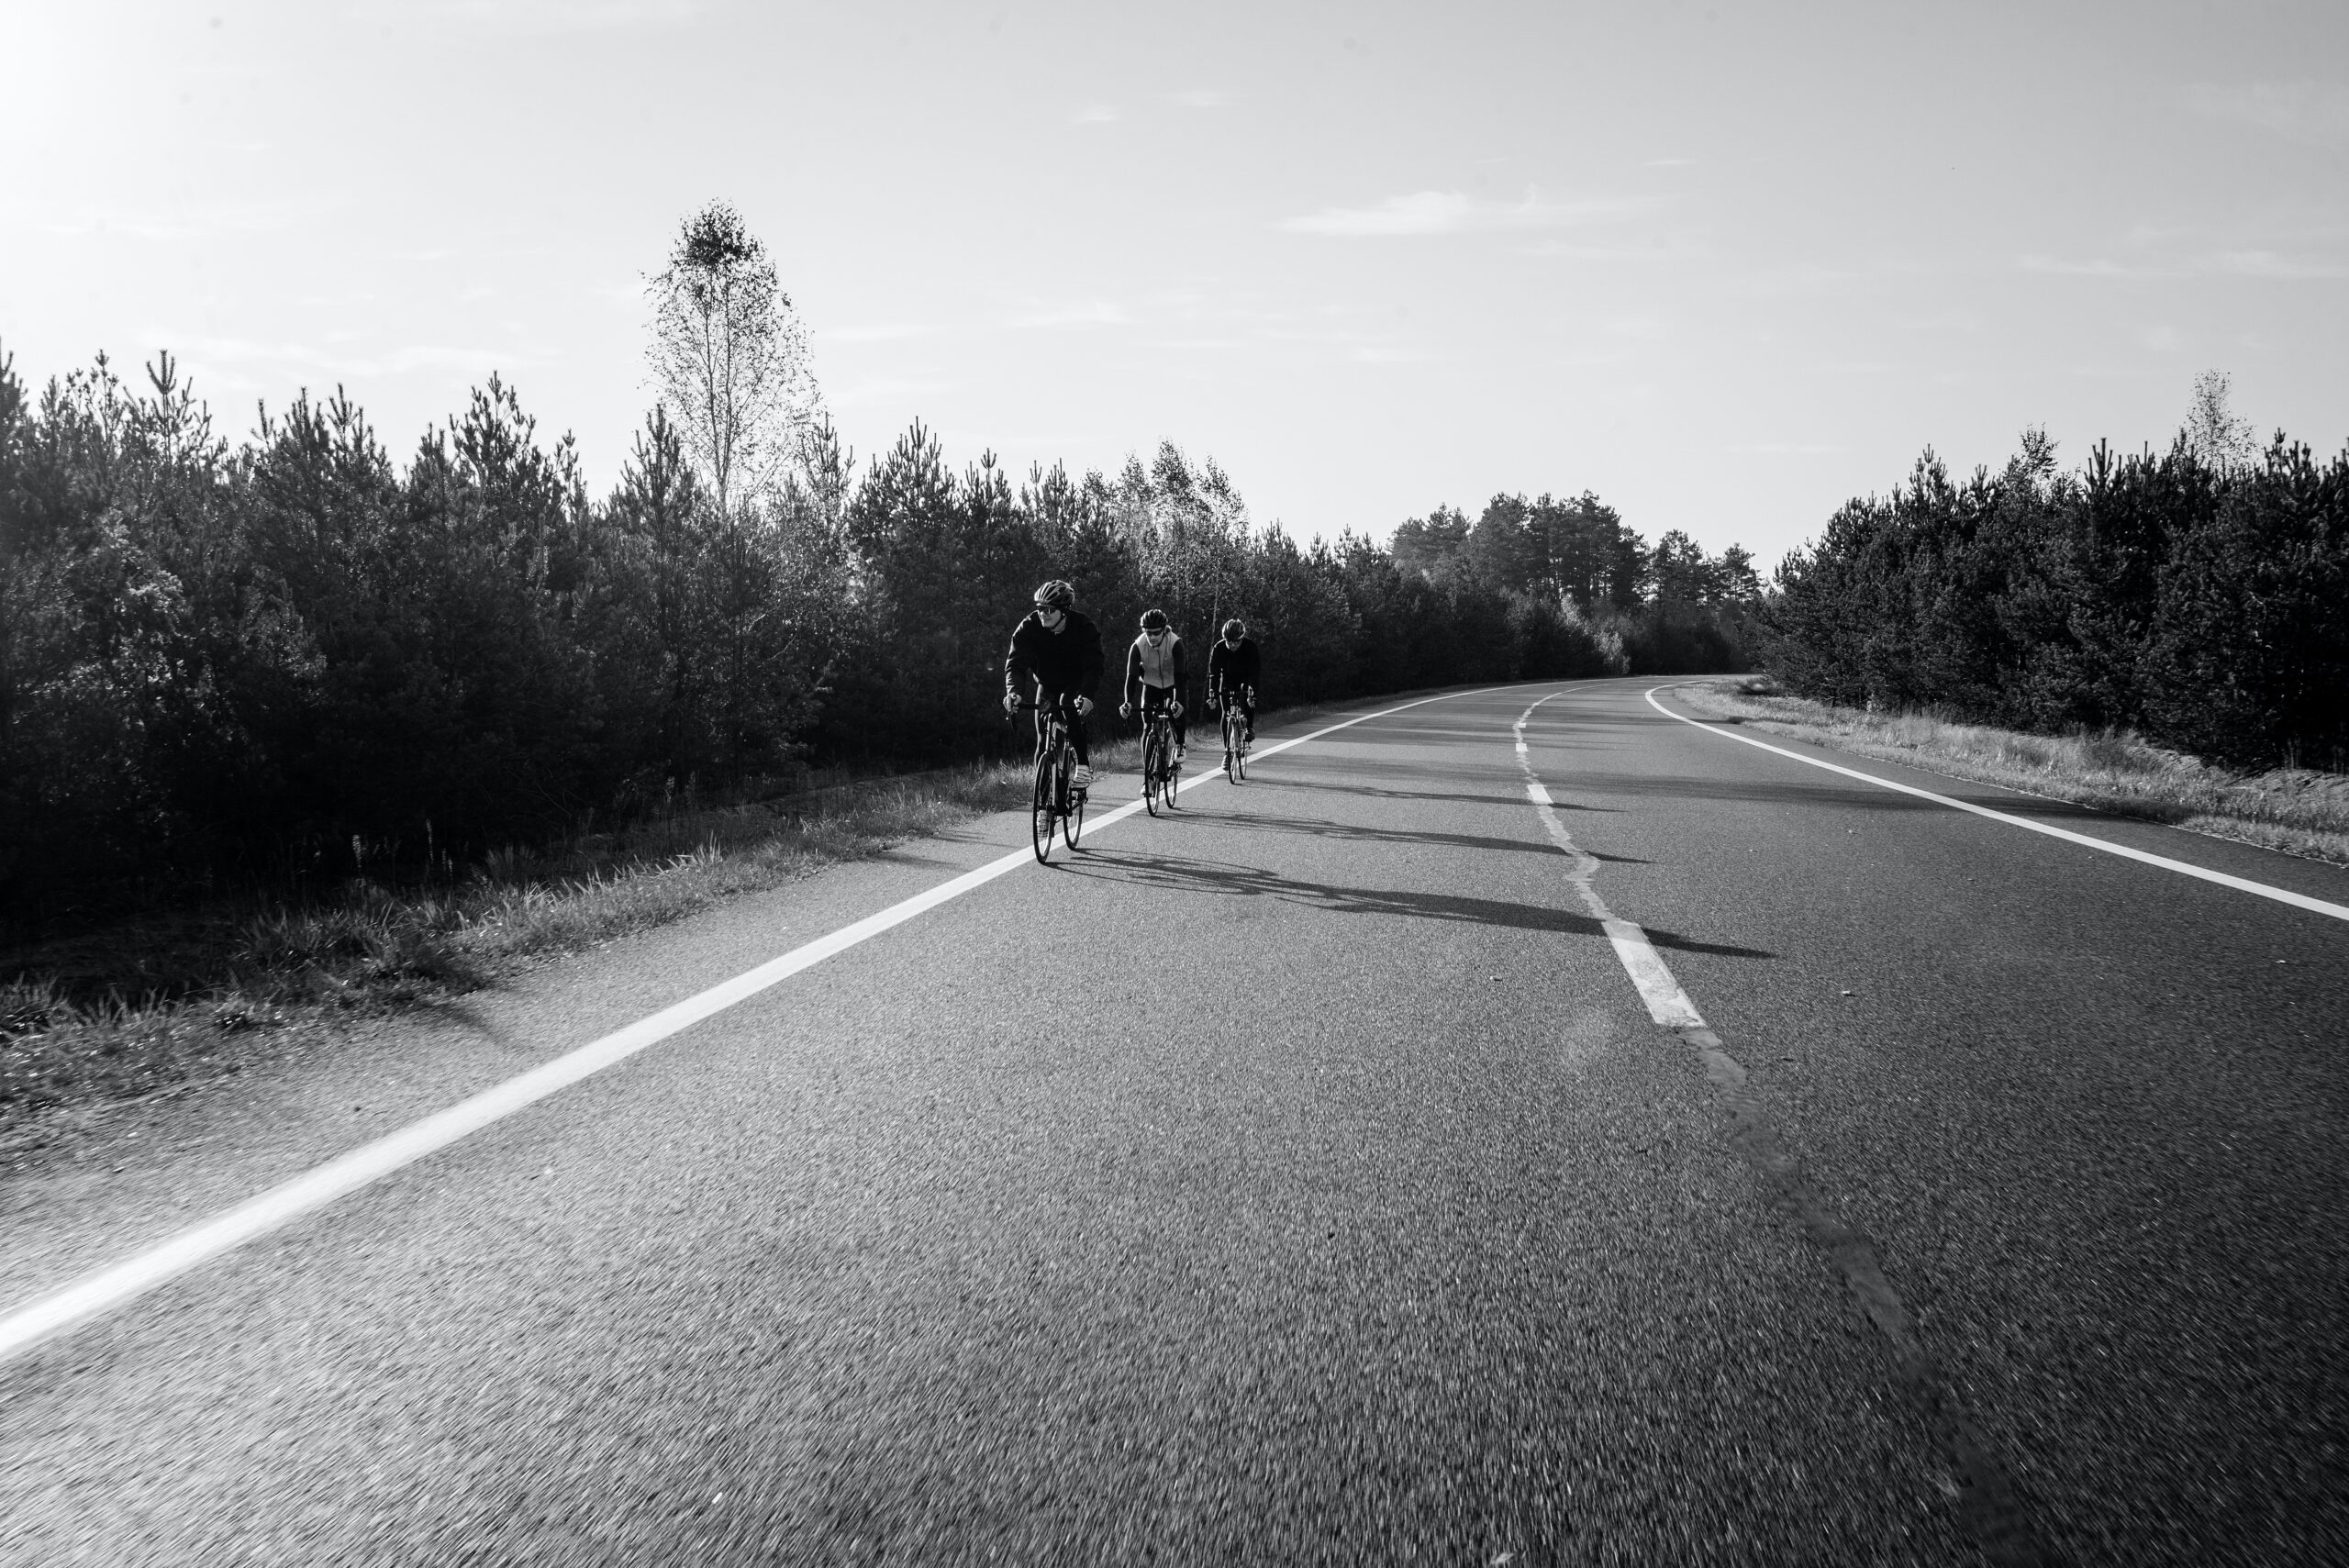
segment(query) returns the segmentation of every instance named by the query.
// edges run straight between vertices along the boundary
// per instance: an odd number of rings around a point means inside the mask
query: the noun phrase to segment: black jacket
[[[1008,695],[1024,699],[1040,690],[1043,695],[1094,697],[1104,670],[1104,657],[1098,628],[1089,617],[1072,609],[1066,612],[1063,628],[1056,632],[1046,629],[1032,612],[1019,622],[1013,634],[1005,662],[1005,684]]]
[[[1257,645],[1252,637],[1243,636],[1236,649],[1218,637],[1211,646],[1208,668],[1208,690],[1212,695],[1242,686],[1253,686],[1259,683],[1260,658]]]

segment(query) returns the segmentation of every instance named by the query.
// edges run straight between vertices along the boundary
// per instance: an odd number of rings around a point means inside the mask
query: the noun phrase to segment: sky
[[[1843,499],[1893,488],[1929,445],[1959,471],[2003,462],[2025,426],[2044,426],[2072,465],[2097,443],[2166,445],[2204,369],[2231,373],[2236,412],[2333,453],[2349,439],[2349,9],[2324,4],[1635,4],[736,5],[718,0],[220,0],[194,4],[0,5],[0,348],[35,384],[108,353],[127,372],[169,348],[231,437],[250,431],[255,406],[346,386],[400,457],[495,371],[550,434],[575,432],[591,486],[610,485],[649,407],[644,283],[702,203],[729,200],[767,245],[808,331],[825,401],[860,459],[884,452],[916,418],[940,433],[949,458],[1111,469],[1166,439],[1228,470],[1260,522],[1330,537],[1510,493],[1598,494],[1651,539],[1671,528],[1772,561],[1816,534]]]

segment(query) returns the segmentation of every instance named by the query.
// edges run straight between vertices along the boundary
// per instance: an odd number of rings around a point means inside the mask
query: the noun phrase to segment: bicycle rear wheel
[[[1049,861],[1058,807],[1055,796],[1054,757],[1048,753],[1039,759],[1036,771],[1031,815],[1031,834],[1036,859],[1041,864]]]
[[[1063,832],[1068,847],[1073,851],[1077,847],[1082,835],[1087,792],[1078,789],[1071,782],[1075,765],[1074,747],[1063,751],[1061,777],[1063,790]]]
[[[1153,726],[1146,731],[1142,765],[1145,805],[1149,814],[1154,817],[1161,813],[1161,775],[1163,761],[1163,740]]]

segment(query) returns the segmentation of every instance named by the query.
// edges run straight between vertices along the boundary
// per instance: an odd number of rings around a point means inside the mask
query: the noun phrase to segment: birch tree
[[[787,473],[818,412],[806,334],[765,249],[730,204],[713,202],[684,221],[666,270],[649,281],[654,312],[650,362],[657,393],[719,515],[770,491]]]

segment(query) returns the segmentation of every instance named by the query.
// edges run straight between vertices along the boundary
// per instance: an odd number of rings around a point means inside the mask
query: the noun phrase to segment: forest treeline
[[[1894,495],[1847,503],[1816,542],[1782,562],[1767,610],[1767,664],[1797,693],[1854,706],[1931,708],[1949,717],[2036,731],[2132,728],[2161,743],[2236,766],[2349,767],[2349,451],[2324,462],[2279,433],[2263,453],[2238,438],[2223,450],[2192,421],[2167,452],[2121,456],[2100,444],[2081,471],[2063,473],[2043,433],[2029,431],[2006,466],[1958,483],[1929,450]],[[2223,379],[2197,393],[2198,399],[2223,399]]]
[[[719,506],[682,429],[656,408],[608,495],[590,497],[570,438],[549,441],[498,377],[398,461],[351,399],[299,397],[232,444],[166,355],[128,384],[103,361],[31,394],[0,358],[0,911],[20,937],[137,899],[335,880],[382,862],[456,869],[486,848],[555,836],[675,799],[772,786],[811,761],[903,769],[1000,753],[1020,741],[997,707],[1003,645],[1039,580],[1067,576],[1117,651],[1142,607],[1163,606],[1200,651],[1223,617],[1242,617],[1264,648],[1264,700],[1284,706],[1469,681],[1738,666],[1756,583],[1742,550],[1713,561],[1677,533],[1651,548],[1596,498],[1497,497],[1474,522],[1448,508],[1402,525],[1390,550],[1358,533],[1305,544],[1252,522],[1230,476],[1169,444],[1110,474],[1037,468],[1016,479],[989,456],[957,472],[918,425],[860,472],[820,422],[782,479]]]

